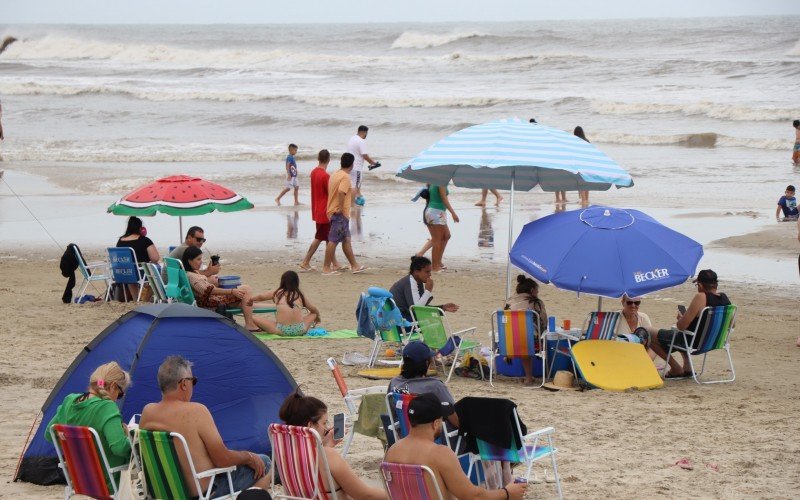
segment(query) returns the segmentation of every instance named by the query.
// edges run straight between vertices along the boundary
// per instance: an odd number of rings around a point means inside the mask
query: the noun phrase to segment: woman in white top
[[[621,299],[623,320],[620,325],[617,332],[619,335],[632,334],[638,327],[653,327],[649,316],[645,313],[639,311],[642,299],[639,297],[633,298],[623,295]],[[651,359],[655,359],[655,353],[648,348],[648,353]]]

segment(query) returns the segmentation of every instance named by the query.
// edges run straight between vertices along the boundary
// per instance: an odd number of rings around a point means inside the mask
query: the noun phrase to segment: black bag
[[[420,191],[420,197],[426,200],[430,200],[430,192],[429,188],[425,188]]]
[[[72,300],[72,289],[75,285],[76,281],[75,272],[79,264],[76,256],[76,252],[81,255],[81,259],[84,259],[78,247],[74,243],[70,243],[61,257],[59,266],[62,276],[68,278],[68,281],[64,292],[62,296],[62,303],[70,303]]]

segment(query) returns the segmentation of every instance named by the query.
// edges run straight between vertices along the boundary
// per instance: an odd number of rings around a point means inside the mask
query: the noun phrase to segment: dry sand
[[[691,381],[675,381],[655,391],[617,393],[601,391],[551,393],[545,390],[524,388],[511,380],[500,381],[493,390],[486,382],[456,378],[449,385],[456,399],[469,395],[512,398],[529,428],[555,425],[564,495],[568,498],[643,498],[656,496],[678,498],[796,498],[800,492],[799,384],[797,362],[800,350],[794,343],[799,331],[796,295],[785,290],[726,283],[723,275],[721,287],[739,307],[738,325],[731,341],[737,376],[736,383],[700,387]],[[1,339],[4,348],[0,354],[0,467],[3,479],[0,498],[56,498],[64,494],[61,486],[46,487],[10,482],[30,424],[55,383],[85,344],[133,305],[118,304],[66,305],[59,303],[65,280],[59,277],[56,253],[22,249],[14,255],[0,255],[3,282],[0,292]],[[476,267],[474,263],[450,261],[455,270],[435,276],[435,299],[460,303],[463,309],[450,317],[454,328],[477,326],[480,341],[488,341],[489,313],[503,302],[504,266]],[[359,293],[372,284],[387,287],[404,274],[405,260],[363,259],[374,269],[365,274],[324,277],[317,274],[301,274],[302,287],[323,311],[326,329],[353,328],[353,309]],[[342,411],[341,400],[324,361],[330,354],[340,358],[345,350],[367,351],[370,342],[363,339],[345,340],[272,341],[268,343],[307,392],[328,402],[332,412]],[[282,271],[297,264],[278,253],[228,255],[225,271],[239,274],[257,289],[276,285]],[[578,324],[596,304],[594,297],[580,297],[545,286],[540,293],[550,313]],[[689,300],[693,289],[689,284],[647,297],[641,307],[659,326],[673,323],[677,303]],[[362,476],[378,480],[377,468],[382,456],[378,442],[358,435],[348,460]],[[548,485],[532,485],[527,498],[554,497],[554,488]],[[346,368],[347,382],[354,387],[375,385]],[[682,470],[673,464],[684,457],[696,464],[694,470]],[[721,351],[711,361],[711,373],[721,374]],[[717,464],[718,472],[706,465]]]

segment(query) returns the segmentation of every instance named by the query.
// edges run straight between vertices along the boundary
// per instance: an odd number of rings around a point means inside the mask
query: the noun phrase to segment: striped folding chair
[[[390,500],[443,500],[443,496],[432,470],[426,466],[420,465],[402,464],[382,462],[380,468],[383,478],[384,484]],[[433,495],[427,484],[432,484],[434,488]]]
[[[144,481],[148,498],[157,499],[189,499],[193,497],[189,489],[187,481],[182,471],[175,444],[176,441],[180,442],[199,498],[205,500],[210,499],[216,475],[226,474],[230,493],[224,498],[235,498],[238,493],[234,491],[231,473],[235,470],[236,466],[221,468],[214,468],[198,473],[194,465],[187,442],[181,434],[173,432],[138,430],[138,440],[135,444],[138,448],[138,456],[144,476]],[[200,479],[210,478],[206,491],[201,488]]]
[[[480,346],[477,342],[466,340],[466,335],[474,334],[478,328],[474,327],[455,332],[451,329],[444,310],[436,307],[411,305],[410,309],[413,319],[426,344],[444,356],[454,353],[454,358],[445,383],[449,382],[458,363],[459,354],[466,351],[473,351]],[[445,371],[444,361],[442,360],[441,368]]]
[[[281,498],[303,500],[336,500],[338,496],[336,489],[332,487],[334,483],[320,436],[313,428],[272,423],[268,429],[272,450],[272,463],[271,467],[272,481],[271,494],[273,498]],[[276,473],[280,478],[284,493],[277,493],[275,486]]]
[[[697,325],[695,331],[687,331],[675,330],[667,355],[667,360],[673,351],[682,351],[688,354],[693,379],[699,384],[705,384],[731,382],[735,381],[735,372],[730,351],[729,339],[734,330],[737,307],[733,305],[705,307],[698,317]],[[699,378],[704,371],[708,353],[720,349],[725,349],[732,377],[718,380],[702,381]],[[695,369],[692,356],[703,354],[703,360],[699,374]],[[683,338],[685,348],[675,344],[675,339],[680,334]],[[663,377],[666,373],[669,365],[667,362],[662,372]]]
[[[384,385],[367,387],[358,389],[349,389],[336,361],[333,357],[327,358],[327,364],[331,371],[338,388],[344,400],[347,418],[351,424],[357,421],[359,417],[358,413],[362,398],[365,394],[386,394],[388,386]],[[341,456],[346,457],[353,439],[355,432],[355,425],[346,426],[347,430],[347,434],[344,439],[344,444]]]
[[[118,486],[114,475],[128,467],[127,465],[111,468],[100,442],[99,436],[95,430],[89,427],[54,424],[50,430],[53,443],[59,459],[59,467],[64,473],[67,483],[65,490],[65,498],[69,499],[72,495],[83,495],[98,499],[109,499],[116,498]]]
[[[518,311],[506,310],[498,310],[492,314],[492,354],[490,362],[490,385],[493,385],[493,374],[495,370],[495,360],[498,355],[511,358],[522,357],[538,357],[542,358],[543,373],[541,387],[547,378],[546,364],[546,349],[542,349],[546,344],[542,335],[544,331],[537,334],[537,325],[539,325],[539,316],[535,311],[529,310]]]
[[[572,357],[572,345],[577,342],[588,340],[615,340],[616,332],[620,324],[621,313],[618,311],[613,312],[603,311],[594,311],[589,314],[583,326],[581,336],[575,336],[565,332],[559,333],[550,366],[549,372],[552,374],[554,364],[558,355],[563,355]],[[573,372],[576,379],[578,379],[579,375],[573,361]],[[566,347],[562,347],[562,341],[566,342]]]

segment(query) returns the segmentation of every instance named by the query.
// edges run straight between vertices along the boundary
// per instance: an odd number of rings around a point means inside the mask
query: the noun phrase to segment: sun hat
[[[713,270],[709,269],[705,269],[700,271],[697,276],[693,281],[693,283],[700,283],[713,285],[717,285],[718,281],[717,274]]]
[[[442,402],[435,393],[423,393],[412,399],[408,408],[408,415],[410,423],[414,425],[433,422],[441,418],[446,417],[454,412],[454,408],[447,402]]]
[[[421,341],[412,341],[403,348],[402,356],[406,357],[415,362],[421,362],[429,359],[435,356],[435,352]]]
[[[574,375],[572,372],[564,370],[558,370],[555,375],[552,382],[545,383],[543,387],[547,389],[555,391],[564,390],[579,390],[579,387],[573,385],[574,381]]]

